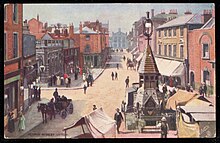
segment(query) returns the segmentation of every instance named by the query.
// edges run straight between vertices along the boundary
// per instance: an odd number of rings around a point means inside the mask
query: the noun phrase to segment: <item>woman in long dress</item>
[[[19,117],[20,115],[19,120],[18,126],[19,130],[20,131],[24,131],[25,129],[25,118],[23,114],[24,113],[20,113]]]

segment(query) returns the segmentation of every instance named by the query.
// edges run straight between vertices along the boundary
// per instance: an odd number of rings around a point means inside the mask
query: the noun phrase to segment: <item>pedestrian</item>
[[[168,126],[166,122],[166,118],[164,117],[162,117],[161,122],[161,138],[167,138],[168,128]]]
[[[65,81],[66,87],[68,87],[68,78],[66,76]]]
[[[190,92],[190,83],[188,83],[186,87],[186,91]]]
[[[24,131],[25,129],[25,118],[22,112],[19,113],[19,118],[18,127],[19,131]]]
[[[53,81],[55,83],[53,83],[55,87],[57,80],[56,82],[57,78],[55,74],[53,77]]]
[[[119,69],[119,64],[117,62],[117,69]]]
[[[164,96],[165,95],[167,91],[167,87],[165,83],[162,88],[163,92]]]
[[[38,99],[40,102],[41,98],[41,87],[39,87],[38,90]]]
[[[69,75],[68,80],[68,85],[70,88],[71,82],[71,77]]]
[[[203,82],[203,87],[202,85],[203,92],[203,96],[206,96],[207,98],[207,87],[205,82]]]
[[[89,86],[89,81],[90,83],[89,78],[89,77],[86,78],[87,86],[88,88]]]
[[[15,127],[13,115],[14,113],[13,112],[9,112],[8,115],[8,131],[11,133],[15,131]]]
[[[93,111],[97,109],[96,105],[93,105]]]
[[[121,112],[125,112],[125,104],[127,104],[123,101],[122,100],[121,107]]]
[[[203,95],[203,90],[202,83],[199,88],[199,94],[202,95]]]
[[[125,62],[126,57],[124,56],[123,58]]]
[[[75,80],[77,80],[77,73],[75,71]]]
[[[56,88],[53,94],[56,104],[58,100],[57,100],[59,95],[58,94],[57,88]]]
[[[125,81],[126,85],[126,88],[129,87],[129,77],[128,75]]]
[[[84,94],[86,94],[86,91],[87,87],[85,83],[83,88],[84,90]]]
[[[93,82],[93,77],[90,73],[90,86],[92,86]]]
[[[119,127],[120,129],[121,123],[123,121],[123,117],[121,112],[119,112],[119,107],[118,109],[117,107],[116,112],[114,116],[114,120],[116,121],[117,129],[117,133],[120,134]]]
[[[113,71],[111,75],[112,79],[113,81],[114,79],[114,75]]]
[[[118,81],[118,75],[116,71],[115,73],[115,81],[117,79]]]

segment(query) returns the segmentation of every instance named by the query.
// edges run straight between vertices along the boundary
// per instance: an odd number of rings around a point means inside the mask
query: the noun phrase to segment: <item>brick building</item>
[[[23,18],[22,20],[23,12],[23,5],[21,4],[5,4],[4,7],[4,117],[5,115],[4,126],[8,125],[7,124],[7,114],[9,110],[13,111],[14,113],[14,117],[17,118],[17,114],[23,107],[23,103],[24,99],[21,86],[22,86],[23,77],[22,72],[23,69],[22,64],[22,32]]]
[[[188,36],[189,42],[189,71],[189,79],[190,83],[194,88],[198,90],[202,82],[205,82],[208,88],[208,94],[213,94],[213,92],[215,84],[215,22],[214,7],[213,10],[204,10],[203,14],[205,22],[206,21],[207,21],[204,25],[204,26],[199,29],[196,29],[189,31],[189,38]],[[212,15],[211,19],[210,15]]]
[[[108,28],[104,27],[102,27],[102,22],[101,24],[98,20],[95,22],[91,22],[87,21],[83,23],[85,24],[80,23],[79,28],[79,30],[74,33],[74,38],[77,43],[78,43],[80,48],[79,65],[80,68],[87,67],[92,68],[94,67],[95,68],[103,66],[107,59],[108,51],[108,43],[109,39]]]
[[[189,68],[188,59],[188,43],[189,45],[188,31],[202,27],[203,23],[201,15],[197,14],[193,14],[190,12],[185,12],[185,15],[181,16],[178,17],[162,25],[161,25],[156,29],[157,33],[156,41],[157,47],[157,54],[155,55],[158,67],[162,77],[161,81],[164,83],[165,82],[169,83],[170,80],[175,81],[177,81],[177,85],[185,86],[188,81],[188,72]]]

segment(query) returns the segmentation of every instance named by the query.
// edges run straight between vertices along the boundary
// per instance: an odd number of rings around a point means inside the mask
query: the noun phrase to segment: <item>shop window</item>
[[[90,50],[90,46],[89,45],[85,45],[87,46],[85,47],[84,52],[88,52],[89,54]]]
[[[210,74],[208,70],[206,68],[203,72],[203,82],[204,82],[209,85],[210,81]]]
[[[202,44],[202,58],[206,58],[209,59],[209,48],[208,44]]]

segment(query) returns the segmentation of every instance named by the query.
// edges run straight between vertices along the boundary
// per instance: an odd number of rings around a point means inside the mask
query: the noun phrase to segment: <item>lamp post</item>
[[[145,16],[142,22],[143,26],[143,35],[147,37],[148,43],[148,45],[150,45],[149,41],[152,39],[150,38],[153,33],[153,23],[151,19],[149,17],[149,12],[146,12],[147,16],[147,19]]]

